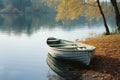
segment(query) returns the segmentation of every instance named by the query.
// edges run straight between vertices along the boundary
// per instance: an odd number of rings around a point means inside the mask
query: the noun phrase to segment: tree
[[[60,0],[39,0],[43,3],[45,3],[50,7],[56,8],[59,3]]]
[[[117,26],[119,31],[120,31],[120,14],[117,4],[116,0],[111,0],[111,2],[114,8],[115,13],[116,23]]]
[[[66,20],[71,19],[72,20],[77,18],[78,16],[83,15],[84,10],[85,6],[83,4],[83,0],[61,0],[60,4],[59,4],[57,9],[58,15],[57,13],[56,19],[57,21],[62,20]]]
[[[110,34],[109,29],[106,22],[105,18],[104,13],[107,14],[111,11],[108,11],[108,10],[104,4],[101,4],[100,6],[100,1],[98,6],[98,3],[99,2],[97,2],[94,0],[61,0],[60,4],[58,5],[57,12],[58,12],[56,18],[57,21],[62,20],[66,20],[70,19],[72,20],[76,19],[80,16],[84,16],[88,18],[89,20],[96,19],[94,18],[99,19],[102,17],[105,23],[103,24],[105,24],[106,34]]]
[[[97,0],[98,6],[101,14],[103,18],[104,24],[106,31],[106,35],[109,35],[110,33],[106,20],[106,19],[103,12],[101,7],[100,2],[101,1]]]

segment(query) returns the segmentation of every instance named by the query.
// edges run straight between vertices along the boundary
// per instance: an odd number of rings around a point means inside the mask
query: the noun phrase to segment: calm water
[[[91,37],[97,34],[101,34],[101,33],[105,32],[105,30],[103,26],[101,19],[100,22],[96,21],[88,22],[85,18],[81,17],[81,18],[75,21],[69,21],[64,23],[66,24],[62,24],[62,22],[57,23],[56,24],[54,15],[50,14],[51,15],[45,14],[41,16],[37,15],[38,16],[32,15],[25,15],[13,14],[15,15],[9,14],[1,14],[0,17],[0,80],[49,80],[49,78],[54,78],[51,80],[58,80],[56,75],[49,67],[46,62],[48,52],[47,51],[46,39],[49,37],[54,36],[52,37],[62,38],[68,40],[73,40],[78,39],[83,40],[86,38]],[[109,26],[114,26],[114,20],[113,22],[111,17],[108,21],[110,22]]]

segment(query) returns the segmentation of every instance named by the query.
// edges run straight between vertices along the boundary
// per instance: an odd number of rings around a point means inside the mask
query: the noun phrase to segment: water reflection
[[[55,20],[50,16],[48,16],[48,17],[44,15],[43,16],[37,15],[27,14],[21,15],[23,14],[0,14],[0,31],[10,34],[12,33],[17,34],[22,34],[24,33],[30,35],[37,31],[43,27],[44,29],[44,26],[48,27],[50,26],[51,28],[55,26],[52,25],[55,24]]]
[[[53,58],[48,52],[47,63],[52,70],[59,75],[58,78],[62,77],[64,80],[82,80],[82,72],[78,72],[80,73],[78,74],[77,75],[75,71],[77,70],[76,66],[79,66],[79,70],[80,68],[81,70],[85,68],[86,67],[77,63],[74,63],[67,61],[59,59],[57,59]]]
[[[97,20],[90,21],[92,22],[88,21],[85,17],[80,17],[76,20],[70,20],[63,22],[56,22],[55,17],[56,17],[56,13],[47,13],[43,14],[35,14],[37,15],[31,14],[0,14],[0,31],[4,33],[10,34],[14,33],[13,34],[19,35],[25,33],[23,34],[31,35],[36,32],[37,32],[42,29],[47,29],[51,30],[56,28],[61,29],[65,31],[72,31],[72,30],[80,28],[80,29],[83,28],[87,28],[91,29],[103,26],[102,21],[103,20],[95,21]],[[114,22],[111,18],[107,20],[109,20],[109,24],[110,28],[112,26],[114,26]],[[104,27],[101,28],[104,30]],[[97,33],[97,30],[96,31]]]

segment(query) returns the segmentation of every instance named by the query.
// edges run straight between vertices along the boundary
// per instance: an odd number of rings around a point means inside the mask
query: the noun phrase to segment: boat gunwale
[[[55,47],[47,46],[50,48],[54,50],[61,51],[72,52],[70,51],[81,52],[94,51],[95,50],[95,46],[93,49],[90,49],[81,50],[77,49],[60,49]]]
[[[61,49],[57,47],[53,47],[49,45],[51,44],[48,44],[49,37],[47,40],[47,46],[52,49],[54,50],[61,51],[72,52],[70,51],[81,52],[86,52],[93,51],[97,48],[94,46],[82,43],[75,42],[62,39],[60,39],[54,38],[57,40],[63,41],[73,44],[77,45],[75,44],[81,45],[81,44],[85,46],[86,48],[88,46],[92,48],[90,49],[82,49],[84,50],[80,49],[78,49],[76,48],[80,48],[76,46],[75,48],[77,49],[68,49],[70,48],[66,49],[63,49],[65,48]]]

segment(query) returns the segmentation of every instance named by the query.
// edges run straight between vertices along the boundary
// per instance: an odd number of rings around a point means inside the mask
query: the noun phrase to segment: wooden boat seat
[[[66,46],[64,47],[58,47],[56,48],[63,49],[71,49],[82,50],[86,50],[87,48],[83,46],[83,47],[71,46]]]
[[[51,47],[58,47],[67,46],[71,46],[69,45],[74,46],[77,44],[50,44]]]
[[[77,46],[77,45],[73,43],[74,44],[52,44],[49,46],[54,47],[55,47],[59,49],[72,49],[80,50],[84,50],[88,49],[84,46]]]
[[[60,40],[59,39],[56,39],[52,40],[48,40],[47,43],[50,44],[59,44],[60,42]]]

